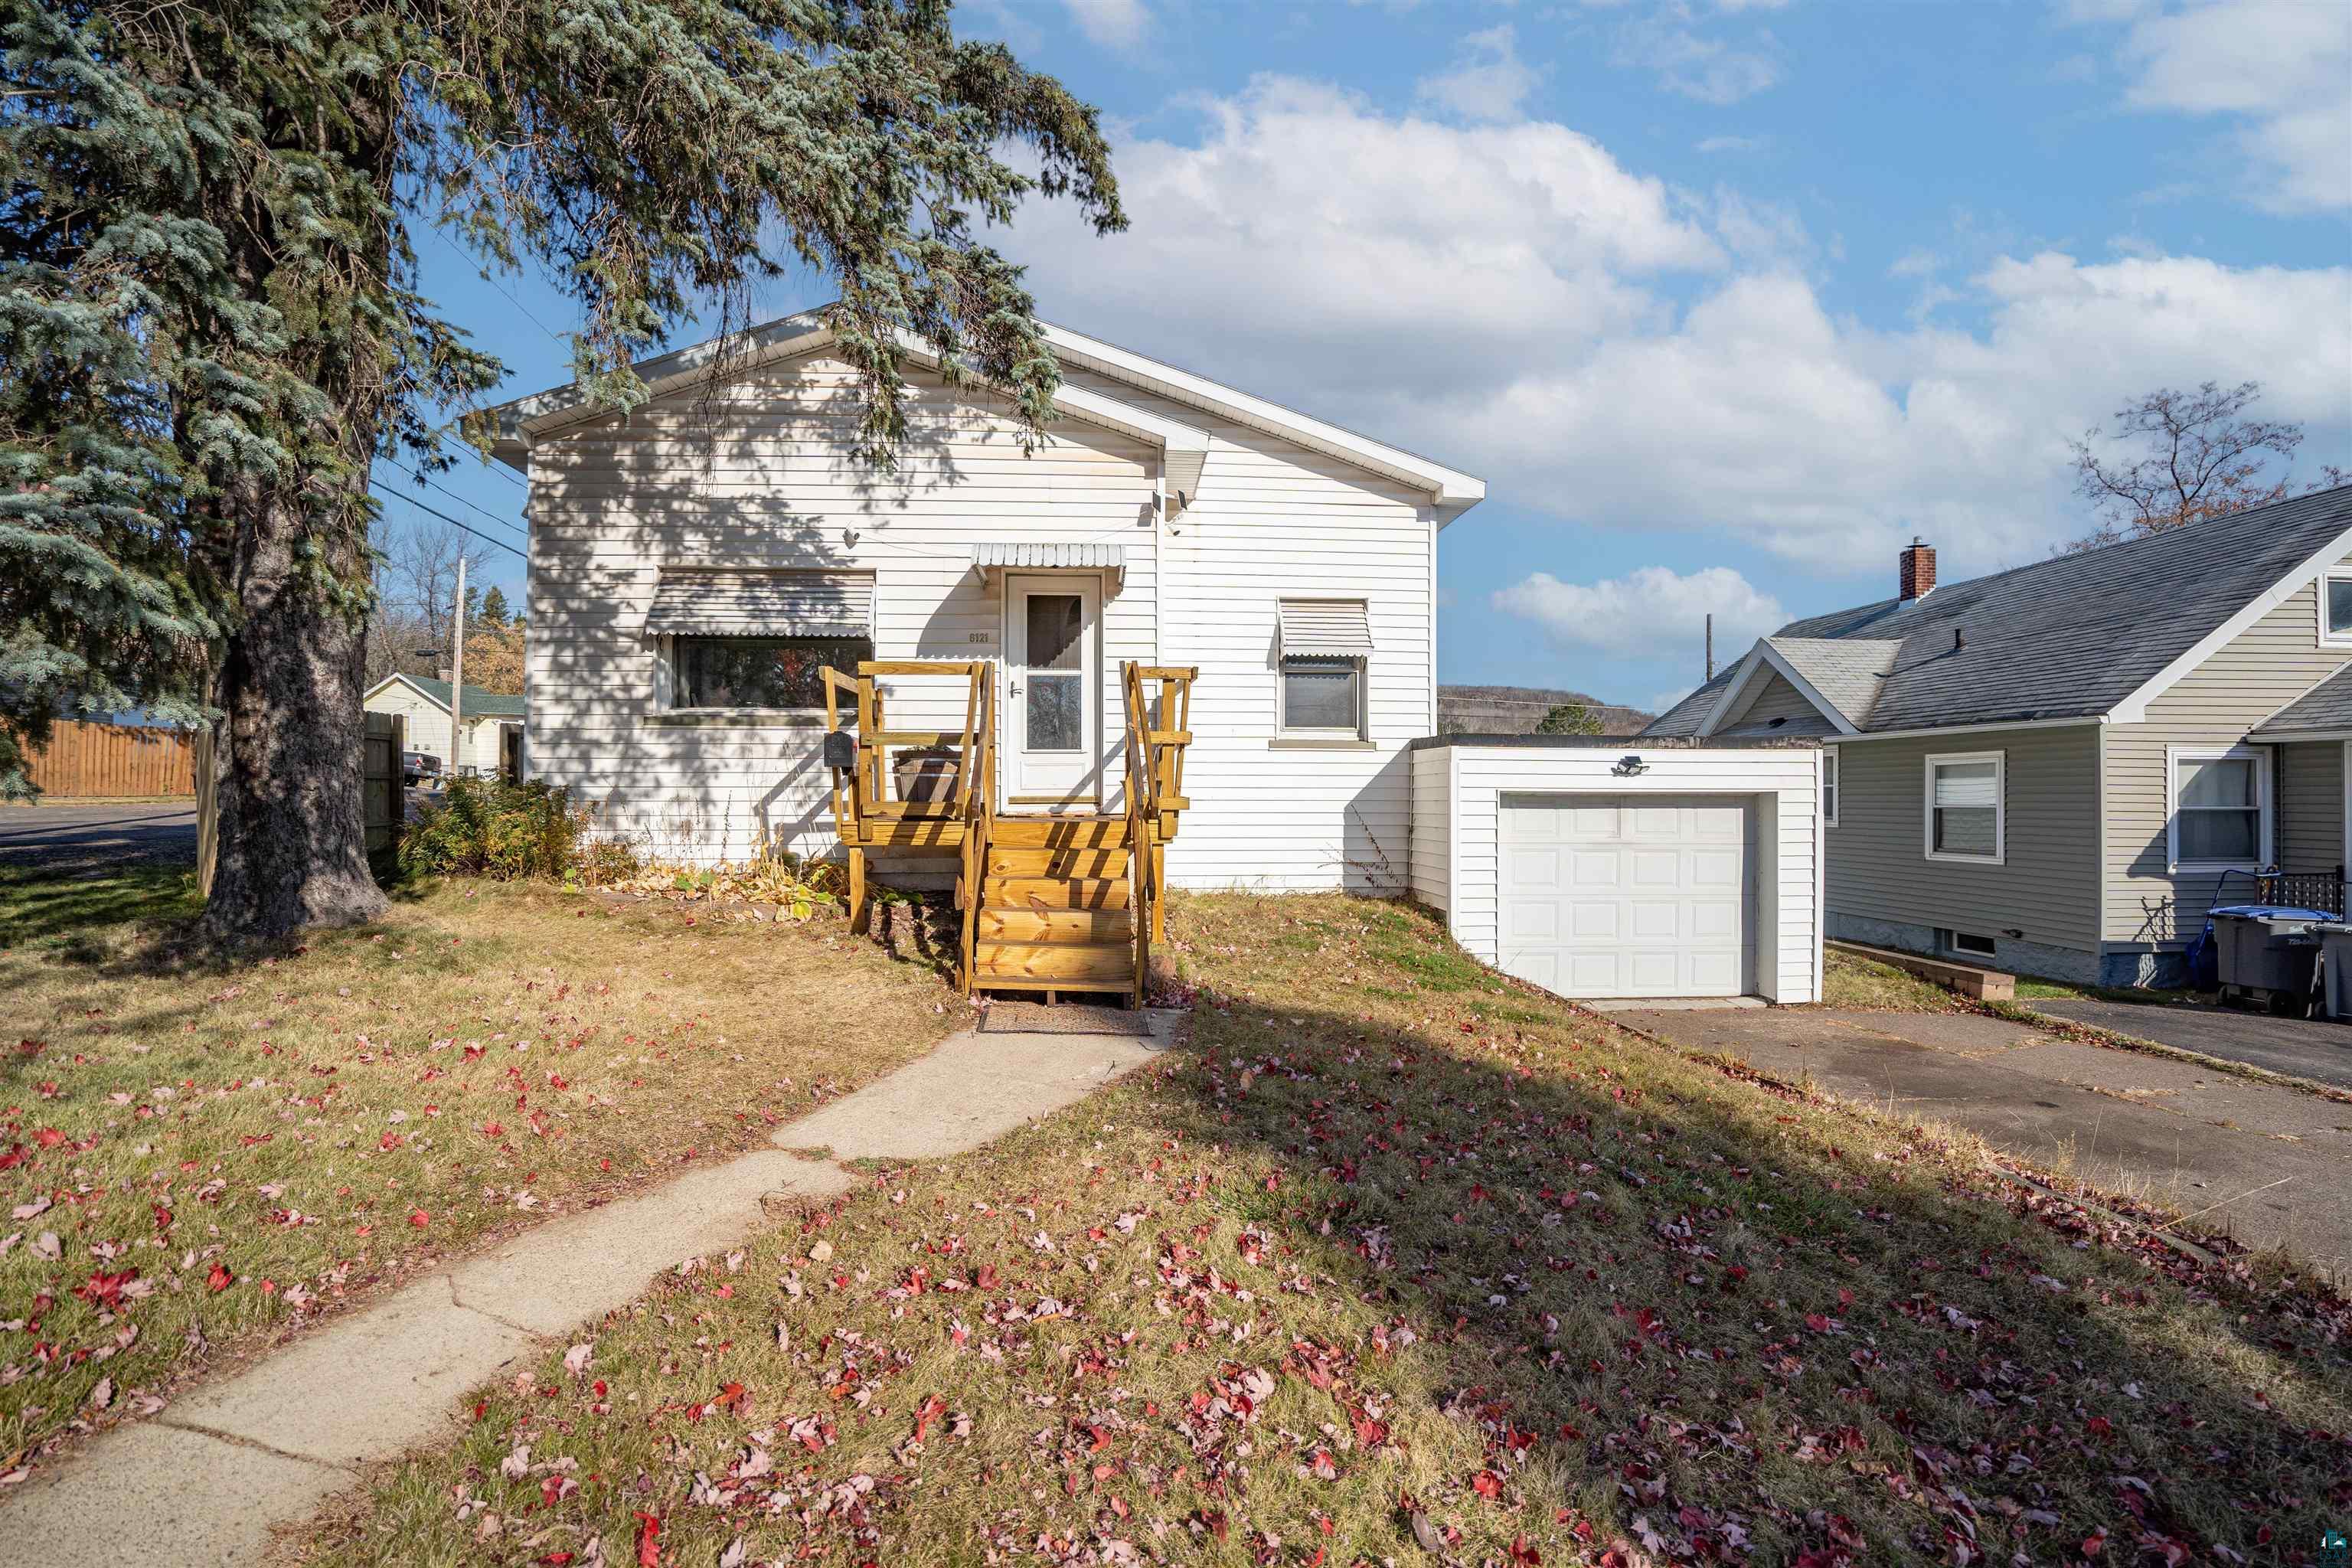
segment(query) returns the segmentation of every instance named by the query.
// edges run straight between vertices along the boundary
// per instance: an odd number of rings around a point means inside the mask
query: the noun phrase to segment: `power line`
[[[528,531],[509,520],[489,510],[418,470],[413,469],[394,459],[387,458],[383,460],[418,481],[468,507],[492,521],[513,530],[528,541]]]
[[[466,523],[411,496],[376,485],[372,480],[370,486],[387,498],[401,500],[465,532],[498,548],[505,550],[528,563],[529,557],[526,552],[489,535],[483,533]]]
[[[481,469],[515,485],[527,487],[527,482],[521,476],[495,462],[481,462]],[[448,435],[440,435],[436,437],[442,447],[453,457],[471,457],[479,459],[480,454],[468,447],[453,445]]]
[[[570,347],[566,338],[541,321],[479,259],[461,247],[442,230],[436,226],[434,230],[435,237],[452,251],[476,268],[478,276],[511,302],[520,312],[560,345]]]

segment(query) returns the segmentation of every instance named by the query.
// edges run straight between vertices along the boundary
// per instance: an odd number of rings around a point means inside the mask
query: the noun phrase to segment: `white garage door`
[[[1749,989],[1748,947],[1753,903],[1754,815],[1746,800],[1718,795],[1506,795],[1501,797],[1501,968],[1567,997],[1648,997],[1738,995]]]

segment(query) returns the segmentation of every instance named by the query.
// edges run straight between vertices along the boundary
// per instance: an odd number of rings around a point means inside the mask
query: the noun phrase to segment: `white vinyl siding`
[[[1434,517],[1428,498],[1344,462],[1095,373],[1066,368],[1066,382],[1208,430],[1213,441],[1196,497],[1163,528],[1150,522],[1158,451],[1129,437],[1065,418],[1034,453],[1023,453],[1017,423],[983,392],[912,375],[908,434],[895,474],[874,474],[853,460],[857,389],[846,364],[822,353],[763,367],[713,395],[697,388],[544,438],[531,449],[530,759],[533,772],[602,805],[599,824],[662,856],[703,861],[747,857],[767,843],[812,853],[832,847],[829,783],[806,718],[698,722],[659,710],[657,642],[640,634],[662,568],[721,566],[873,573],[877,658],[1002,658],[1003,574],[973,569],[971,551],[982,542],[1122,545],[1123,572],[1102,572],[1100,733],[1112,741],[1124,730],[1117,671],[1122,659],[1197,668],[1185,784],[1192,805],[1168,857],[1171,879],[1182,886],[1402,890],[1409,881],[1411,783],[1403,746],[1434,730]],[[1285,750],[1277,741],[1279,602],[1300,586],[1365,605],[1378,641],[1365,663],[1363,739],[1338,746]],[[884,681],[894,726],[961,728],[963,697],[945,681],[908,679]],[[1105,804],[1117,805],[1120,770],[1108,745]]]
[[[1441,911],[1450,907],[1454,787],[1452,759],[1455,753],[1452,748],[1433,745],[1410,752],[1412,783],[1410,850],[1412,894],[1419,902]]]
[[[2207,910],[2221,893],[2236,900],[2252,892],[2249,879],[2223,870],[2175,867],[2171,855],[2173,797],[2169,758],[2174,748],[2226,749],[2239,745],[2265,718],[2346,666],[2352,648],[2317,646],[2313,630],[2320,623],[2322,579],[2303,587],[2154,700],[2142,721],[2107,726],[2102,732],[2105,938],[2112,942],[2162,947],[2181,943],[2201,931]],[[2326,871],[2340,859],[2340,847],[2316,863],[2283,864],[2284,869]],[[2305,829],[2293,829],[2294,858],[2322,848]]]

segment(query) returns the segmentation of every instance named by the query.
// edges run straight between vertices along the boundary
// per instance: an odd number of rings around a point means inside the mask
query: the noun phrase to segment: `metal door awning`
[[[1091,542],[985,542],[971,546],[971,567],[984,575],[995,571],[1076,570],[1109,572],[1116,578],[1123,578],[1126,551],[1120,543]]]

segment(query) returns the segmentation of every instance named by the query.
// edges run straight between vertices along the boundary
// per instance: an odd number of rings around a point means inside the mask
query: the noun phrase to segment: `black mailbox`
[[[830,768],[845,770],[854,769],[856,764],[856,741],[854,732],[843,729],[825,731],[823,739],[822,754],[824,764]]]

